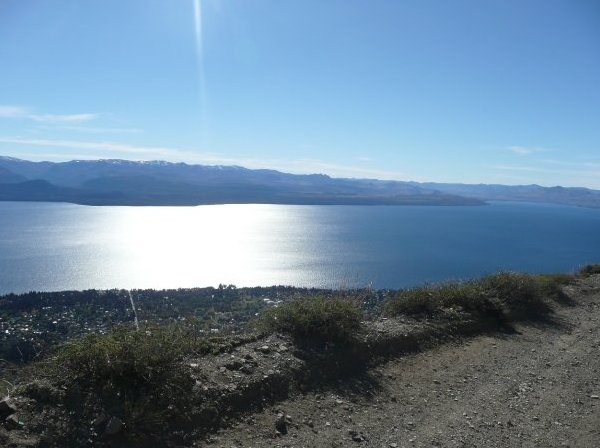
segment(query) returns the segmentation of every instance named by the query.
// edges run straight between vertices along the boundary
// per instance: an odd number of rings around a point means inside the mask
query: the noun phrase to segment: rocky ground
[[[316,391],[298,395],[256,413],[244,416],[240,421],[210,437],[208,445],[222,447],[505,447],[600,447],[600,275],[595,275],[565,288],[574,303],[557,306],[552,318],[544,322],[517,324],[513,331],[464,339],[429,350],[395,359],[377,367],[357,378],[335,382]]]

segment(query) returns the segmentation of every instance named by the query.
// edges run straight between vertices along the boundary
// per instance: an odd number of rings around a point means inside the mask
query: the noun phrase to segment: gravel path
[[[557,306],[551,322],[517,325],[513,333],[486,335],[439,347],[423,353],[402,357],[373,369],[361,377],[334,384],[325,389],[298,396],[246,417],[235,425],[212,436],[208,446],[228,447],[549,447],[600,447],[600,274],[565,288],[576,306]]]

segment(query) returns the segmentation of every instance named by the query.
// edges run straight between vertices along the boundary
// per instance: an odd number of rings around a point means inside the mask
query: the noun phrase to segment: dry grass
[[[256,324],[259,331],[267,333],[277,332],[290,335],[300,342],[315,342],[319,343],[334,342],[349,342],[361,328],[362,313],[358,304],[353,300],[341,297],[326,298],[322,297],[314,298],[301,298],[268,310],[261,315]]]

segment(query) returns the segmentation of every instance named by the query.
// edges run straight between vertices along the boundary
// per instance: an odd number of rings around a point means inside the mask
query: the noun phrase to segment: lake
[[[531,272],[574,271],[586,263],[600,261],[600,210],[543,204],[495,203],[485,206],[329,206],[229,205],[189,207],[93,207],[59,203],[0,202],[0,293],[99,288],[170,288],[234,284],[239,287],[282,285],[346,288],[370,285],[376,288],[395,288],[450,279],[463,279],[501,270],[515,270]]]

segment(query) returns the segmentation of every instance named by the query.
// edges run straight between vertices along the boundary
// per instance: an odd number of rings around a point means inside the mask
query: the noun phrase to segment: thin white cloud
[[[138,160],[165,160],[175,162],[182,162],[221,165],[237,165],[255,169],[264,168],[274,169],[287,172],[301,174],[321,173],[339,177],[370,178],[398,180],[406,179],[407,175],[401,172],[341,164],[336,164],[317,159],[260,159],[230,156],[226,156],[216,153],[203,152],[177,148],[158,146],[142,146],[119,142],[94,142],[78,140],[44,139],[0,136],[0,144],[56,148],[76,151],[59,151],[43,154],[36,152],[28,152],[20,151],[16,156],[35,158],[46,157],[50,160],[57,161],[70,159],[125,158],[134,158]],[[410,179],[417,180],[414,176]]]
[[[543,177],[551,176],[554,184],[573,185],[586,185],[587,187],[596,189],[600,188],[600,167],[594,165],[582,164],[577,166],[564,164],[566,165],[554,167],[510,165],[493,165],[488,168],[503,171],[510,173],[520,173],[524,172],[533,173],[537,173]],[[560,182],[557,179],[565,179]]]
[[[81,123],[88,122],[94,120],[98,117],[97,114],[89,113],[82,113],[78,114],[31,114],[27,116],[27,117],[34,121],[46,123]]]
[[[41,139],[14,137],[0,137],[0,143],[40,146],[55,147],[74,149],[83,149],[95,151],[113,152],[129,154],[136,154],[142,156],[154,156],[175,157],[182,154],[182,150],[164,147],[144,146],[139,146],[116,142],[94,142],[74,140],[50,139]]]
[[[576,161],[568,161],[552,159],[545,159],[541,161],[550,165],[561,167],[570,167],[580,169],[600,169],[600,162],[575,160]]]
[[[0,118],[18,118],[27,117],[30,113],[29,109],[24,107],[18,106],[0,105]]]
[[[62,114],[42,114],[34,113],[31,108],[21,106],[5,105],[0,105],[0,118],[18,118],[31,120],[36,122],[47,123],[85,123],[96,119],[99,115],[92,113]]]
[[[593,189],[600,189],[600,167],[581,164],[576,166],[572,164],[567,163],[553,166],[544,165],[540,166],[522,165],[490,165],[485,167],[494,170],[487,177],[495,177],[501,179],[500,184],[509,179],[518,181],[523,184],[529,184],[533,183],[541,185],[550,186],[556,185],[585,187]]]
[[[538,172],[553,172],[557,170],[546,169],[539,167],[526,166],[512,165],[492,165],[491,168],[499,170],[511,171],[515,171]]]
[[[301,159],[293,161],[284,162],[290,172],[315,173],[324,173],[339,177],[366,178],[370,178],[396,180],[404,180],[408,178],[407,174],[398,171],[386,170],[371,168],[358,167],[350,165],[340,164],[336,164],[317,159]]]
[[[515,154],[522,155],[527,155],[536,153],[545,152],[547,151],[547,149],[539,147],[514,146],[510,146],[505,149]]]
[[[90,126],[74,125],[63,125],[59,126],[40,126],[36,129],[47,130],[63,130],[76,132],[90,134],[135,134],[142,133],[144,129],[136,128],[123,128],[101,127]]]

